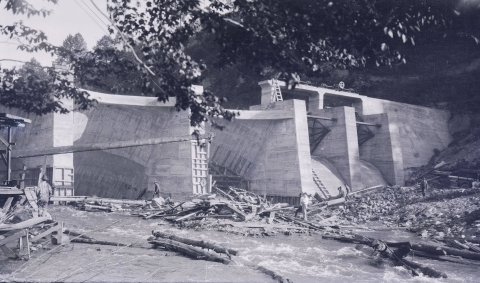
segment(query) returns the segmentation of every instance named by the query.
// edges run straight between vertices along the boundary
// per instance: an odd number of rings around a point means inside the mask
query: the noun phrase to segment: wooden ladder
[[[278,81],[276,79],[272,79],[273,83],[274,92],[273,92],[271,101],[274,102],[279,101],[283,101],[283,99],[280,87],[278,84]]]
[[[330,198],[331,196],[329,192],[323,184],[318,176],[314,170],[312,168],[312,173],[313,179],[315,183],[320,190],[322,192],[326,199]]]

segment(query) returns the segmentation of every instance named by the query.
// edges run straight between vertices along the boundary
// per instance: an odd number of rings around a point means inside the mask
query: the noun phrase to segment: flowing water
[[[254,238],[212,231],[179,230],[168,225],[159,225],[159,220],[145,220],[133,216],[110,213],[78,211],[66,206],[58,206],[51,209],[51,213],[58,220],[64,221],[67,228],[87,235],[99,240],[117,241],[128,244],[133,243],[134,247],[103,246],[73,243],[65,246],[55,246],[51,249],[35,251],[29,262],[0,260],[0,279],[5,281],[48,282],[276,282],[271,277],[257,270],[256,266],[263,266],[295,282],[478,282],[479,266],[466,265],[416,258],[414,260],[448,274],[448,279],[435,279],[424,277],[412,277],[408,271],[401,267],[393,267],[388,262],[382,263],[372,260],[369,256],[372,251],[370,248],[358,249],[355,245],[322,239],[320,235],[295,234],[290,236],[279,235],[274,237]],[[200,260],[192,260],[172,252],[159,249],[152,249],[146,241],[152,230],[166,230],[185,237],[215,241],[229,247],[240,251],[240,256],[233,257],[235,264],[228,265]],[[367,236],[399,241],[411,240],[415,237],[405,232],[363,232]]]

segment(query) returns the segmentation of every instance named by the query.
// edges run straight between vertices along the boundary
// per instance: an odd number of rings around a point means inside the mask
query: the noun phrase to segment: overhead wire
[[[90,18],[96,25],[102,29],[106,35],[109,35],[108,31],[107,31],[94,19],[80,3],[76,0],[75,1],[75,2]]]
[[[88,9],[108,28],[108,24],[103,21],[97,14],[97,13],[88,6],[84,0],[81,0]]]

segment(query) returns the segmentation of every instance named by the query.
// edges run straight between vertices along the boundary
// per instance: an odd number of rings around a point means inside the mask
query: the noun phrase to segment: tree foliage
[[[63,49],[59,49],[57,61],[54,63],[64,65],[70,63],[70,56],[73,55],[77,57],[85,57],[87,54],[87,44],[81,34],[79,32],[73,36],[71,34],[67,36],[62,45]]]
[[[132,79],[144,95],[156,96],[161,102],[175,96],[177,110],[190,109],[192,126],[204,121],[210,116],[222,116],[229,119],[234,115],[222,107],[223,101],[207,90],[200,97],[191,90],[192,85],[201,84],[207,65],[198,57],[188,55],[186,46],[193,37],[202,33],[207,34],[219,47],[203,51],[215,60],[209,60],[209,65],[222,69],[241,63],[253,70],[283,75],[290,80],[297,72],[314,77],[334,68],[355,68],[389,66],[407,63],[410,52],[423,44],[449,37],[459,37],[470,38],[472,42],[478,42],[475,29],[468,25],[477,19],[465,16],[459,9],[460,0],[405,0],[398,2],[387,0],[343,0],[335,1],[285,0],[281,1],[237,0],[227,4],[221,1],[177,0],[148,0],[143,2],[126,0],[108,0],[109,31],[123,46],[119,49],[106,38],[102,39],[92,51],[83,51],[82,56],[78,56],[78,48],[58,47],[48,43],[45,33],[25,26],[20,22],[0,27],[0,33],[20,39],[24,44],[19,47],[30,52],[43,51],[59,55],[66,60],[80,85],[103,89],[113,88],[122,89],[122,81]],[[18,78],[18,71],[3,69],[0,104],[15,99],[26,81]],[[50,83],[43,91],[79,98],[80,107],[88,107],[91,103],[87,94],[65,82],[61,84]],[[39,15],[25,0],[0,0],[6,3],[5,10],[30,15]],[[59,107],[34,108],[35,113],[66,110]],[[49,68],[51,81],[58,81],[58,72]],[[111,83],[113,77],[117,78],[117,83]],[[9,104],[23,107],[18,103]]]

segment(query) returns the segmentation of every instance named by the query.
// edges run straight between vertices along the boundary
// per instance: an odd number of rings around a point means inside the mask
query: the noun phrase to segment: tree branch
[[[31,63],[32,62],[26,61],[24,61],[12,59],[0,59],[0,61],[6,61],[15,62],[27,64]],[[41,66],[35,66],[38,67],[49,69],[54,69],[54,67],[43,66],[39,65]]]
[[[154,72],[138,57],[134,49],[128,42],[121,31],[116,27],[114,22],[101,11],[94,2],[95,1],[91,0],[90,1],[99,12],[100,13],[108,20],[120,35],[125,44],[130,48],[133,54],[137,61],[145,67],[145,68],[151,75],[156,76]]]

